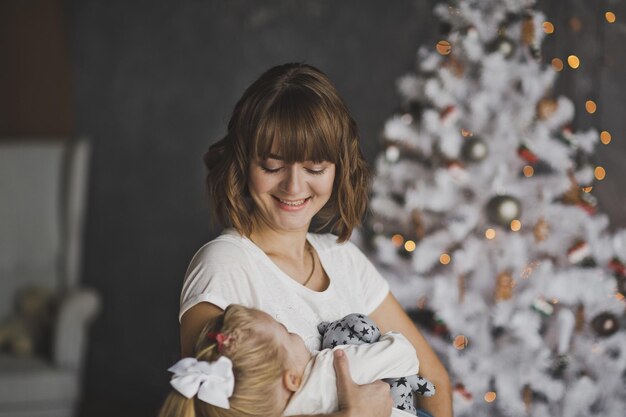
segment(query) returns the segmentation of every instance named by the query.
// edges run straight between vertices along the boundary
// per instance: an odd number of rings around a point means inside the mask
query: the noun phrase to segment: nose
[[[285,175],[281,183],[282,190],[290,195],[299,196],[303,188],[303,184],[302,183],[303,179],[301,175],[301,171],[298,167],[298,164],[289,165],[285,171]]]

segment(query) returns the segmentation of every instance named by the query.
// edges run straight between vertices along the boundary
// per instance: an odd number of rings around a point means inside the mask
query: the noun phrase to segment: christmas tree
[[[557,71],[541,59],[541,43],[550,26],[531,1],[489,0],[461,0],[436,6],[435,13],[443,22],[444,40],[418,51],[416,71],[401,78],[398,83],[402,99],[400,110],[387,121],[383,130],[384,150],[376,161],[371,210],[361,241],[390,282],[395,296],[428,331],[429,339],[446,364],[453,381],[455,416],[624,416],[626,408],[626,332],[619,326],[625,310],[626,279],[626,231],[610,235],[607,216],[600,213],[591,191],[595,180],[603,177],[603,168],[594,166],[593,151],[599,139],[597,130],[577,131],[572,127],[575,106],[565,97],[554,97],[552,90]],[[578,65],[573,57],[568,65]]]

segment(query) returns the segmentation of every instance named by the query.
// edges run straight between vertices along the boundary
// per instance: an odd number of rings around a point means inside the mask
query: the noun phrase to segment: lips
[[[278,198],[277,198],[281,203],[286,204],[290,206],[299,206],[305,203],[309,198],[302,199],[298,200],[285,200]]]

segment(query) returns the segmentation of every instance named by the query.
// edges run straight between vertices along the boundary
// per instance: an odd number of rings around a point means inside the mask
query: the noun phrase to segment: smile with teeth
[[[281,203],[290,206],[295,207],[300,206],[307,202],[310,198],[311,197],[308,197],[304,199],[296,200],[284,200],[277,197],[274,197]]]

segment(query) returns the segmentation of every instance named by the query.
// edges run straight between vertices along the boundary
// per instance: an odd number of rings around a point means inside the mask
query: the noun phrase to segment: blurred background
[[[0,4],[0,139],[6,141],[87,137],[92,147],[86,198],[81,284],[96,291],[102,307],[87,332],[87,348],[80,387],[82,393],[77,416],[90,417],[110,415],[142,417],[155,415],[169,387],[167,367],[179,357],[178,298],[186,266],[197,249],[220,231],[210,222],[203,185],[204,173],[201,157],[210,144],[223,136],[232,108],[246,87],[267,68],[284,62],[303,61],[323,69],[335,83],[359,125],[364,152],[370,163],[381,149],[380,132],[384,122],[399,104],[395,79],[414,69],[417,47],[437,43],[441,28],[431,12],[437,1],[397,0],[393,2],[345,0],[199,1],[3,0]],[[580,59],[580,68],[561,70],[554,95],[563,94],[573,99],[576,109],[575,129],[591,127],[611,132],[611,142],[598,148],[595,161],[605,167],[608,176],[593,188],[601,210],[611,217],[611,228],[626,227],[626,193],[621,182],[626,178],[626,109],[624,76],[626,31],[626,3],[615,1],[538,1],[538,6],[556,27],[543,46],[545,60],[576,54]],[[604,12],[611,9],[618,18],[612,24],[606,22]],[[585,102],[591,99],[598,105],[594,114],[585,110]]]

